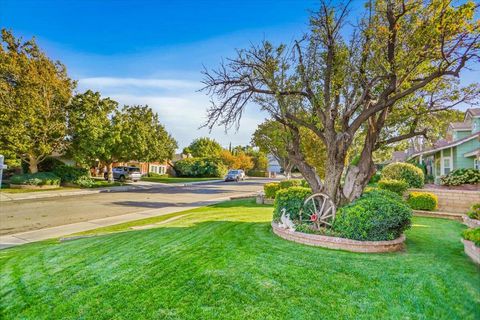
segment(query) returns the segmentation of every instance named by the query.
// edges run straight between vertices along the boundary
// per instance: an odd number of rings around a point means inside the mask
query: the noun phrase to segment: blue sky
[[[40,45],[50,57],[61,60],[67,67],[71,77],[79,81],[78,92],[89,88],[100,91],[103,95],[110,96],[123,104],[148,104],[159,113],[162,122],[178,141],[181,148],[188,144],[193,138],[210,134],[204,129],[196,130],[205,120],[205,113],[210,98],[199,92],[202,66],[216,67],[222,58],[232,56],[235,48],[241,48],[264,39],[289,42],[307,29],[309,10],[314,9],[317,2],[313,0],[300,1],[290,0],[224,1],[194,0],[174,1],[46,1],[0,0],[0,25],[13,30],[16,35],[28,38],[35,36]],[[216,128],[210,135],[224,145],[248,144],[256,125],[266,117],[250,107],[243,120],[239,132],[230,131],[226,135],[223,128]]]
[[[207,129],[197,130],[205,120],[205,113],[210,98],[199,92],[202,66],[216,67],[222,59],[233,55],[235,48],[243,48],[262,39],[289,43],[307,30],[309,12],[319,4],[316,0],[252,0],[222,1],[204,0],[158,1],[148,0],[138,1],[78,0],[50,1],[0,0],[0,26],[12,29],[16,36],[27,38],[36,37],[37,41],[50,57],[61,60],[67,67],[72,78],[78,80],[77,92],[93,89],[124,104],[147,104],[159,113],[162,122],[178,141],[181,149],[196,137],[209,135]],[[247,144],[258,123],[262,122],[266,115],[260,113],[254,108],[249,108],[244,117],[239,132],[230,131],[227,135],[222,128],[214,129],[210,135],[224,145]],[[354,1],[356,7],[362,3]]]

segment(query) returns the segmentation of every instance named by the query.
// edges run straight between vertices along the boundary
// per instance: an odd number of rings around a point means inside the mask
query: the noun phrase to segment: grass
[[[144,181],[152,182],[165,183],[187,183],[196,182],[207,181],[223,179],[220,177],[206,177],[208,178],[200,177],[194,177],[190,178],[182,177],[175,177],[161,176],[159,177],[142,177],[143,182]]]
[[[78,189],[79,188],[69,187],[61,187],[49,189],[19,189],[2,186],[2,189],[1,187],[0,192],[12,194],[23,193],[39,192],[50,191],[61,191]]]
[[[2,277],[0,284],[0,318],[45,319],[326,319],[480,319],[480,270],[464,255],[459,233],[466,228],[456,221],[415,217],[413,228],[407,232],[407,251],[400,253],[378,254],[350,253],[300,245],[279,238],[271,232],[270,222],[272,207],[257,205],[251,200],[239,200],[184,212],[185,216],[150,230],[129,231],[59,243],[55,240],[31,244],[0,251],[0,265]]]

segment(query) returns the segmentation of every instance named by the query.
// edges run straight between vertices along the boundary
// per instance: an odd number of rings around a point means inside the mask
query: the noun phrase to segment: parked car
[[[236,182],[243,180],[241,181],[245,180],[245,174],[243,170],[230,170],[225,177],[225,181],[238,181]]]
[[[140,180],[142,175],[141,174],[140,168],[136,167],[125,166],[121,166],[119,167],[115,167],[112,169],[113,177],[114,180],[117,180],[122,182],[126,180],[131,180],[135,182]],[[104,178],[105,176],[105,180],[108,180],[108,173],[105,173]]]

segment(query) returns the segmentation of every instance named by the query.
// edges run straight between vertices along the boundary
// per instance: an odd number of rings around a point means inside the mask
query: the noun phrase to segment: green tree
[[[252,101],[289,131],[292,141],[289,147],[289,158],[302,173],[314,192],[326,192],[338,205],[351,201],[360,195],[374,172],[373,153],[384,146],[424,134],[426,130],[416,127],[422,114],[429,115],[462,103],[474,102],[479,96],[478,86],[463,87],[454,80],[480,56],[480,26],[476,17],[477,6],[471,1],[457,3],[447,0],[412,1],[396,0],[378,0],[366,2],[364,18],[353,26],[348,20],[349,6],[333,5],[321,0],[320,9],[311,16],[311,29],[302,39],[294,42],[291,49],[284,45],[274,46],[268,40],[244,50],[237,50],[237,56],[227,60],[216,70],[204,72],[205,90],[212,96],[213,104],[207,113],[208,119],[206,126],[222,125],[228,127],[239,123],[244,110]],[[326,151],[325,178],[321,179],[301,149],[301,129],[311,130],[323,143]],[[362,147],[357,161],[346,166],[354,141],[359,135],[364,138],[359,142]],[[391,121],[401,119],[410,112],[413,106],[414,111],[406,122]]]
[[[126,106],[121,110],[117,109],[118,103],[108,98],[101,98],[100,94],[89,90],[82,94],[78,94],[73,98],[69,118],[69,124],[71,145],[69,152],[77,161],[87,164],[97,159],[106,164],[109,180],[112,180],[112,162],[133,160],[145,162],[162,161],[171,158],[177,146],[176,142],[159,122],[158,115],[147,106]]]
[[[219,155],[222,150],[222,148],[218,142],[213,139],[207,137],[203,137],[194,140],[188,147],[184,148],[183,153],[186,154],[190,154],[194,157],[215,157]]]
[[[38,164],[54,152],[62,153],[66,147],[67,121],[67,110],[75,84],[68,76],[65,66],[58,61],[52,61],[37,45],[34,39],[24,42],[20,39],[16,39],[11,32],[3,29],[0,50],[0,153],[7,155],[9,161],[14,161],[13,157],[20,159],[29,165],[29,170],[32,174],[38,171]]]

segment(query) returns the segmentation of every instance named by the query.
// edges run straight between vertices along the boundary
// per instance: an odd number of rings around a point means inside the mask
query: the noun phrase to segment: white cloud
[[[97,77],[93,78],[84,78],[79,81],[79,91],[90,89],[100,92],[103,96],[112,98],[121,105],[148,105],[159,114],[160,121],[178,142],[180,150],[189,144],[193,139],[203,136],[208,136],[215,139],[222,145],[226,147],[231,143],[235,145],[245,145],[250,142],[251,136],[259,123],[263,120],[263,116],[252,106],[244,115],[238,133],[233,129],[226,133],[223,127],[214,128],[210,134],[208,128],[199,128],[206,122],[206,111],[210,104],[209,96],[195,90],[200,86],[200,82],[182,79],[146,78],[130,78]]]

